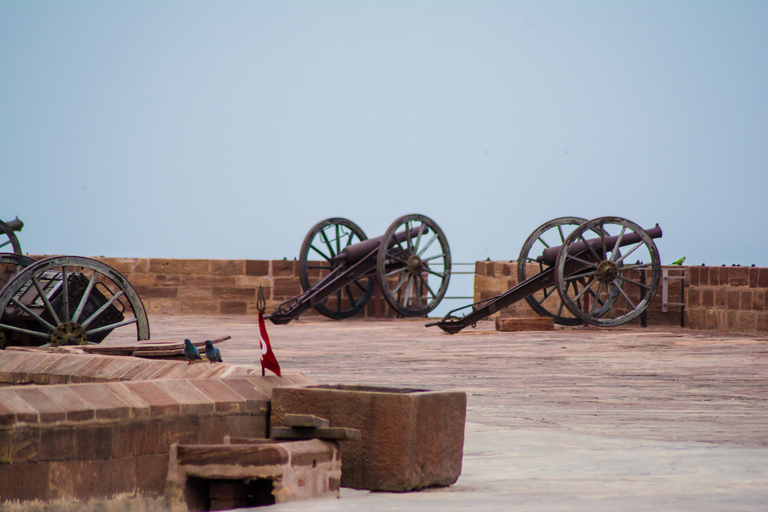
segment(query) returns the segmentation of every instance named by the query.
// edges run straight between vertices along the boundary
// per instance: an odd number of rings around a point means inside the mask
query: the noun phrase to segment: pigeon
[[[205,354],[207,358],[212,364],[218,362],[222,362],[222,358],[219,349],[213,346],[212,342],[210,340],[206,340],[205,345]]]
[[[199,351],[190,341],[189,339],[185,339],[184,355],[189,359],[189,364],[196,360],[201,358]]]
[[[671,263],[671,265],[682,265],[686,258],[685,256]]]

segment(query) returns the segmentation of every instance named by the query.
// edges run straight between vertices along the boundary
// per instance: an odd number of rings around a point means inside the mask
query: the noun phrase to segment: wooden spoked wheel
[[[337,267],[347,263],[334,258],[347,247],[367,239],[362,229],[350,220],[342,218],[328,218],[315,225],[306,236],[302,244],[299,262],[299,275],[302,289],[306,292]],[[337,319],[344,319],[355,315],[361,311],[369,300],[373,292],[374,282],[372,276],[364,276],[345,286],[332,295],[314,305],[314,309],[328,318]]]
[[[555,278],[557,289],[563,303],[574,316],[592,325],[609,327],[624,324],[639,316],[648,306],[653,299],[659,284],[661,272],[659,253],[653,239],[638,225],[626,219],[615,217],[602,217],[587,221],[572,232],[566,239],[557,257]]]
[[[393,310],[403,316],[425,316],[439,304],[447,290],[451,273],[451,254],[447,239],[441,229],[432,219],[420,214],[410,214],[398,218],[388,229],[383,238],[377,257],[377,277],[384,297]]]
[[[587,220],[579,217],[561,217],[546,222],[533,231],[523,245],[517,261],[517,274],[519,283],[536,274],[544,271],[552,266],[537,259],[545,249],[562,245],[569,234]],[[552,317],[557,324],[564,325],[581,325],[582,320],[573,316],[565,306],[556,290],[556,285],[552,284],[530,295],[525,298],[531,308],[540,315]]]
[[[5,344],[41,346],[48,344],[55,346],[70,344],[77,345],[100,342],[115,329],[135,329],[137,341],[149,339],[149,324],[144,306],[132,285],[116,270],[101,262],[87,258],[72,256],[61,256],[42,260],[28,266],[11,278],[0,292],[0,329]]]

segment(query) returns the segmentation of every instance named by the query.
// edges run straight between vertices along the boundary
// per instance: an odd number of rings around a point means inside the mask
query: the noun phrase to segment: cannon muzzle
[[[607,248],[613,248],[619,238],[618,235],[605,238],[596,238],[580,242],[573,243],[569,254],[576,255],[588,250],[588,244],[596,251],[601,249],[604,243]],[[545,249],[540,256],[536,258],[536,261],[548,265],[554,265],[562,246],[557,246]],[[621,240],[620,246],[622,247],[640,242],[641,238],[639,234],[633,232],[624,235]],[[655,227],[645,231],[652,239],[662,238],[662,231],[657,223]]]
[[[13,231],[17,231],[15,232],[21,231],[24,225],[24,223],[17,217],[13,220],[4,223]]]
[[[385,235],[361,241],[355,244],[350,245],[346,247],[338,254],[329,260],[333,265],[343,262],[347,264],[355,263],[367,255],[381,244]],[[401,242],[407,239],[417,237],[419,233],[426,234],[429,230],[426,225],[422,225],[420,228],[405,230],[395,234],[393,238],[393,244]]]

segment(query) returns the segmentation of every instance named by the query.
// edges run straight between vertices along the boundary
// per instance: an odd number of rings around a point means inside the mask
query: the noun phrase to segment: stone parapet
[[[350,385],[322,385],[318,386],[296,386],[275,388],[273,392],[271,418],[273,426],[285,425],[286,414],[309,414],[328,419],[331,427],[347,427],[359,430],[362,435],[362,440],[342,442],[342,461],[341,486],[378,491],[406,491],[433,486],[447,486],[455,482],[461,473],[466,409],[466,396],[465,392],[437,391]]]

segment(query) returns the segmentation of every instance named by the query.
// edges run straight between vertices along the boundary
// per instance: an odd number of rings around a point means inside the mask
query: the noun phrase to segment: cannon
[[[425,325],[438,327],[451,335],[524,298],[538,314],[552,317],[556,323],[564,325],[588,324],[606,327],[621,325],[638,317],[650,304],[659,285],[661,270],[658,250],[653,240],[663,235],[659,226],[646,230],[629,220],[618,217],[600,217],[589,221],[576,217],[562,217],[543,224],[532,233],[524,244],[518,259],[518,284],[501,294],[451,311],[440,320]],[[553,236],[560,241],[559,246],[552,242]],[[468,309],[461,317],[458,313]]]
[[[448,242],[441,228],[431,218],[418,214],[408,214],[400,217],[391,224],[383,236],[368,239],[362,229],[351,221],[343,218],[329,218],[318,223],[309,231],[302,244],[299,260],[299,275],[302,293],[278,305],[268,317],[275,324],[288,323],[310,308],[331,319],[344,319],[359,313],[370,299],[377,284],[385,299],[398,316],[425,316],[436,307],[445,295],[451,275],[451,256]]]
[[[100,342],[116,328],[135,328],[137,341],[149,339],[150,334],[147,315],[137,291],[117,270],[97,260],[74,256],[57,256],[37,261],[21,254],[20,246],[13,232],[20,230],[23,225],[17,218],[16,222],[0,223],[0,230],[8,239],[3,246],[13,246],[14,252],[0,253],[0,349],[8,345],[41,346],[81,345]]]
[[[17,216],[15,219],[7,222],[0,221],[0,252],[12,252],[16,254],[22,254],[21,247],[15,233],[21,231],[24,225],[22,221]],[[8,251],[9,247],[13,251]]]

